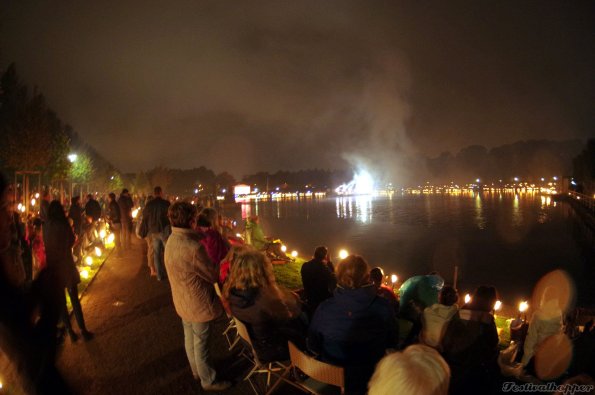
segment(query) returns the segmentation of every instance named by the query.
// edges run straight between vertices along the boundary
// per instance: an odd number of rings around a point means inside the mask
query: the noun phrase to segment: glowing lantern
[[[99,235],[101,239],[106,239],[104,238],[108,235],[107,234],[105,229],[101,229],[99,233]]]
[[[502,304],[500,300],[497,300],[494,305],[494,309],[495,311],[499,311],[501,308]]]
[[[83,269],[80,273],[81,277],[85,279],[88,279],[89,277],[89,271],[87,269]]]
[[[91,266],[93,262],[93,258],[91,256],[87,256],[85,259],[85,263],[89,266]]]
[[[471,301],[471,297],[470,294],[466,294],[464,298],[465,304],[467,304]]]
[[[36,199],[34,198],[32,199],[31,200],[31,205],[34,206],[36,205]]]
[[[114,242],[115,241],[115,237],[113,233],[108,235],[106,241],[110,244]]]
[[[281,251],[285,253],[287,251],[287,247],[284,245],[281,246]]]
[[[519,312],[523,313],[527,311],[529,306],[527,301],[521,301],[519,304]]]
[[[294,259],[295,258],[298,256],[298,252],[295,250],[294,249],[291,253],[291,255]]]
[[[343,249],[339,251],[339,258],[341,259],[345,259],[349,254],[347,250]]]
[[[137,218],[139,211],[139,209],[137,208],[133,210],[132,211],[132,217],[133,219]]]
[[[39,195],[40,197],[39,193],[36,193],[35,196],[36,199],[39,199]]]
[[[101,249],[99,247],[95,247],[95,253],[97,257],[101,257],[102,253]]]
[[[398,276],[396,274],[392,274],[391,277],[391,281],[394,286],[395,282],[396,284],[398,280]]]

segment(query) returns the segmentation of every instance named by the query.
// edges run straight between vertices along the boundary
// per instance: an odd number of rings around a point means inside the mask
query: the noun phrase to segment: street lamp
[[[70,163],[73,164],[75,163],[78,157],[79,156],[75,153],[72,153],[67,156],[67,157]],[[74,185],[72,184],[74,184],[72,172],[71,171],[70,184],[70,198],[72,198]]]

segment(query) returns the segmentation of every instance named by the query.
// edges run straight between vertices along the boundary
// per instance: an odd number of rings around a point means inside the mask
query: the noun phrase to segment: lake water
[[[458,286],[460,292],[469,292],[478,285],[489,284],[497,287],[504,303],[516,303],[531,296],[532,287],[542,275],[557,268],[564,268],[574,279],[578,289],[580,303],[592,305],[595,300],[594,291],[595,285],[593,247],[578,242],[574,228],[571,208],[544,195],[489,192],[457,195],[425,195],[395,194],[391,197],[371,197],[365,196],[291,200],[261,201],[235,205],[233,212],[225,211],[239,220],[247,215],[259,215],[266,234],[282,240],[290,251],[295,249],[304,257],[310,256],[317,245],[327,245],[333,257],[343,248],[363,256],[371,266],[381,266],[387,274],[396,273],[402,280],[414,275],[438,271],[448,283],[452,282],[455,264],[459,267]]]

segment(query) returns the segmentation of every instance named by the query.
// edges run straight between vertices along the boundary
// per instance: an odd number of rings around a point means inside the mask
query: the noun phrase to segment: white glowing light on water
[[[494,309],[495,311],[499,311],[501,308],[502,304],[500,300],[497,300],[494,305]]]
[[[298,252],[295,250],[294,249],[291,253],[291,255],[294,259],[295,258],[298,256]]]
[[[85,259],[85,263],[89,266],[91,266],[93,262],[93,258],[91,256],[87,256]]]
[[[287,246],[283,245],[281,247],[281,251],[285,253],[287,250]]]
[[[358,173],[355,173],[353,180],[346,184],[341,185],[335,189],[335,192],[340,195],[369,195],[374,193],[374,181],[372,177],[369,172],[363,170]]]
[[[471,300],[471,298],[470,294],[466,294],[464,298],[464,300],[466,304],[470,302]]]
[[[527,311],[529,306],[527,301],[523,301],[519,303],[519,312],[521,312],[522,313]]]
[[[339,258],[341,259],[345,259],[349,254],[347,250],[343,249],[342,248],[339,252]]]
[[[95,247],[95,253],[97,257],[101,257],[102,253],[101,249],[99,247]]]

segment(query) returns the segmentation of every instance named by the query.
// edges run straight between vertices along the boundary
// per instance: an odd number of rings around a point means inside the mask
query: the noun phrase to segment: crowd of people
[[[370,268],[362,256],[350,255],[336,264],[330,261],[328,249],[323,246],[315,248],[313,259],[301,266],[303,289],[293,293],[276,282],[269,256],[272,243],[264,234],[257,218],[248,218],[248,228],[257,239],[243,245],[230,245],[219,228],[220,221],[213,209],[206,209],[199,213],[190,203],[176,202],[167,210],[173,232],[165,247],[165,264],[171,285],[174,305],[183,322],[186,350],[193,374],[205,390],[222,390],[232,385],[220,377],[210,364],[207,345],[212,323],[224,309],[247,327],[254,351],[261,362],[285,361],[289,358],[288,345],[289,340],[319,360],[345,368],[345,388],[347,393],[357,394],[370,393],[433,394],[500,393],[505,378],[502,374],[498,331],[494,317],[498,291],[492,286],[478,286],[468,303],[461,302],[457,290],[444,282],[438,273],[412,277],[403,283],[398,293],[387,285],[382,268]],[[536,354],[549,336],[563,333],[561,308],[557,307],[555,293],[550,289],[539,306],[517,356],[517,371],[538,381],[540,374],[532,369]],[[581,373],[592,373],[586,360],[593,362],[587,351],[583,363],[565,367],[558,376],[559,380]],[[595,333],[588,328],[579,341],[592,343]],[[224,291],[219,299],[213,287],[213,282]],[[521,374],[505,380],[521,380]]]
[[[247,219],[247,239],[234,238],[215,209],[198,207],[186,201],[168,202],[159,186],[146,200],[135,230],[132,217],[133,200],[125,188],[117,199],[113,192],[103,206],[89,194],[83,208],[79,197],[73,197],[67,213],[61,203],[44,193],[39,216],[31,219],[31,226],[23,227],[11,206],[10,195],[3,184],[0,230],[1,285],[2,297],[13,302],[2,306],[2,329],[9,336],[2,336],[2,348],[19,371],[24,392],[44,393],[67,388],[53,366],[60,322],[71,341],[76,342],[79,336],[72,328],[66,305],[65,290],[70,298],[74,315],[83,338],[90,341],[94,336],[86,327],[77,289],[80,278],[76,263],[95,224],[103,218],[116,236],[116,251],[120,253],[130,247],[131,234],[135,233],[147,243],[147,263],[151,275],[170,284],[174,307],[181,320],[186,354],[193,376],[205,391],[222,391],[233,385],[210,364],[209,339],[215,321],[226,312],[246,325],[255,354],[262,363],[289,360],[288,341],[319,360],[345,368],[345,389],[347,394],[436,394],[499,393],[504,381],[498,331],[494,317],[497,290],[493,286],[479,285],[468,302],[461,302],[457,290],[444,282],[438,273],[416,276],[405,281],[398,292],[387,284],[381,267],[371,268],[363,257],[351,254],[334,265],[327,247],[319,246],[314,251],[313,258],[301,266],[302,290],[287,290],[276,281],[270,257],[281,255],[277,244],[265,237],[257,216]],[[564,324],[564,312],[555,287],[546,287],[529,326],[521,319],[522,336],[514,338],[520,345],[514,359],[519,362],[517,372],[538,379],[542,378],[536,364],[539,354],[549,340],[575,328]],[[576,352],[576,358],[557,375],[558,381],[583,373],[593,377],[595,333],[589,323],[581,334],[573,333],[572,340],[583,352]],[[31,259],[30,267],[23,262]]]

